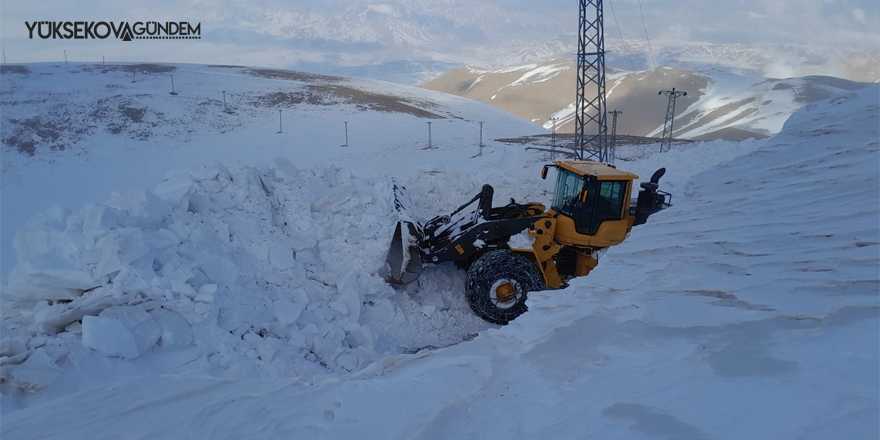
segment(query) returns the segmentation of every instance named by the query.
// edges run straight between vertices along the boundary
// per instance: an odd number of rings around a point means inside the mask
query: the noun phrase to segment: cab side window
[[[594,220],[596,223],[607,220],[620,220],[622,215],[623,199],[625,195],[626,181],[601,181]]]

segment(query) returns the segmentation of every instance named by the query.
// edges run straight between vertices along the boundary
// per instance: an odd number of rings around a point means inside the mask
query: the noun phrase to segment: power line
[[[609,4],[611,8],[613,18],[621,40],[623,47],[624,52],[629,60],[633,71],[637,70],[631,57],[626,47],[626,43],[622,35],[622,32],[619,25],[618,20],[617,22],[615,11],[613,7],[613,3],[609,0]]]
[[[656,70],[657,64],[653,56],[649,37],[644,18],[642,7],[641,0],[638,0],[641,18],[642,21],[650,56],[653,66]]]

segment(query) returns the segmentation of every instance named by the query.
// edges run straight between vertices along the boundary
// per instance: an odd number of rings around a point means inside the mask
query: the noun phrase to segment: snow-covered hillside
[[[869,85],[830,77],[811,77],[780,79],[734,75],[718,69],[700,72],[679,68],[663,67],[639,72],[609,71],[607,79],[607,108],[622,111],[617,128],[617,134],[657,137],[662,135],[668,100],[659,91],[674,88],[689,93],[676,101],[675,137],[702,140],[722,139],[733,140],[767,136],[778,133],[786,119],[797,109],[808,103],[824,99],[833,94],[860,89]],[[576,63],[568,60],[555,59],[539,63],[533,63],[498,69],[468,68],[455,69],[421,86],[425,88],[471,98],[497,107],[547,128],[569,133],[574,132],[575,116]]]
[[[105,188],[130,189],[135,184],[153,189],[118,194],[101,203],[52,208],[37,216],[15,238],[21,255],[3,292],[3,436],[12,438],[877,438],[880,394],[880,263],[879,87],[835,95],[797,111],[780,134],[763,141],[719,141],[683,146],[660,156],[640,147],[622,147],[618,154],[642,177],[667,164],[670,172],[661,183],[674,194],[673,206],[636,229],[624,245],[612,248],[589,277],[574,280],[567,289],[530,295],[529,312],[505,327],[490,326],[472,316],[462,297],[462,273],[452,266],[427,267],[417,285],[398,291],[382,282],[381,270],[392,227],[389,175],[407,187],[424,215],[444,213],[492,182],[498,200],[548,200],[553,182],[539,179],[544,153],[491,142],[477,158],[474,124],[454,117],[487,119],[488,139],[529,132],[529,125],[477,103],[394,89],[394,95],[438,101],[412,106],[448,119],[433,119],[435,150],[417,138],[427,118],[375,110],[358,113],[356,105],[294,107],[290,135],[275,135],[275,110],[251,110],[237,100],[235,112],[252,116],[234,130],[213,125],[222,115],[222,103],[211,104],[215,112],[194,123],[200,131],[186,144],[170,145],[191,122],[157,123],[157,142],[124,140],[99,126],[90,139],[106,138],[75,157],[68,151],[5,162],[3,174],[4,232],[9,186],[41,195],[31,188],[53,174],[55,188],[97,201]],[[362,130],[347,150],[338,149],[341,131],[331,136],[325,123],[360,117]],[[97,175],[103,188],[88,193],[71,167],[87,167],[83,174]],[[170,167],[204,163],[206,154],[221,163],[165,174]],[[192,68],[192,88],[213,68]],[[224,87],[243,86],[246,75],[230,74]],[[185,110],[206,107],[207,88]],[[265,92],[290,85],[261,79]],[[225,132],[210,136],[197,123]]]
[[[278,156],[288,156],[299,168],[322,164],[348,164],[355,174],[382,171],[391,175],[412,172],[412,164],[428,160],[440,163],[460,161],[476,154],[480,135],[479,119],[484,121],[485,142],[498,137],[543,133],[542,129],[489,106],[444,94],[377,81],[345,79],[269,69],[217,66],[135,64],[132,65],[69,64],[4,65],[0,87],[2,155],[0,183],[2,210],[2,247],[0,251],[0,274],[4,280],[15,262],[12,239],[28,218],[57,204],[74,208],[87,202],[107,200],[111,192],[140,189],[156,185],[168,171],[216,161],[226,164],[269,164]],[[421,150],[427,145],[429,125],[431,121],[432,150]],[[342,147],[346,140],[346,121],[349,147]],[[175,95],[171,95],[173,77]]]

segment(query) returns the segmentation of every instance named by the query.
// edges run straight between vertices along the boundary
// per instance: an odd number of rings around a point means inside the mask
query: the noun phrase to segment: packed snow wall
[[[166,372],[216,375],[222,377],[295,376],[356,371],[387,356],[457,343],[490,326],[471,313],[463,297],[463,275],[451,264],[427,269],[418,283],[400,291],[383,282],[382,272],[395,221],[390,178],[353,177],[347,170],[333,167],[299,169],[286,159],[277,159],[274,166],[229,168],[219,165],[174,172],[152,190],[117,195],[105,204],[90,204],[74,213],[58,206],[35,218],[15,237],[17,263],[4,290],[3,380],[8,390],[41,391],[62,375],[75,375],[84,384]],[[454,206],[479,185],[472,178],[425,173],[412,178],[423,206]]]

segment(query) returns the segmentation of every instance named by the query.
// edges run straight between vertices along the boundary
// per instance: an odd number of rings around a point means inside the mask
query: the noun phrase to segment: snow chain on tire
[[[498,324],[506,324],[526,311],[527,292],[540,290],[545,287],[543,278],[538,268],[531,261],[509,250],[504,249],[487,253],[472,264],[467,273],[466,292],[468,302],[473,311],[484,320]]]

